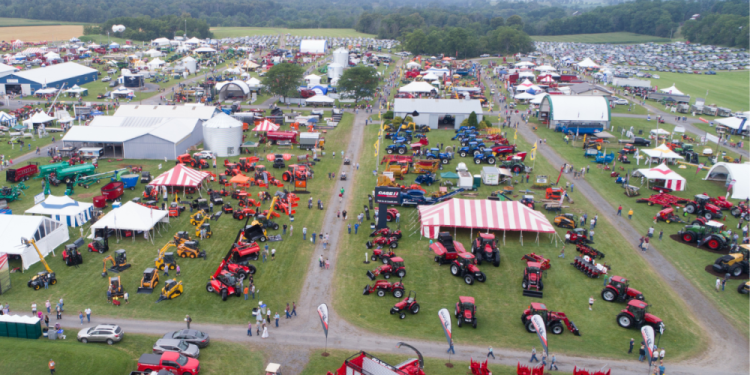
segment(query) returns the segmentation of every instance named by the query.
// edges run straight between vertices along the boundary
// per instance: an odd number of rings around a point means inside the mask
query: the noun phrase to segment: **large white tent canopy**
[[[581,61],[582,62],[577,63],[578,66],[584,68],[597,68],[600,66],[594,62],[589,58],[588,57]]]
[[[421,81],[416,81],[400,88],[399,87],[399,92],[416,93],[429,93],[433,91],[436,91],[435,87],[430,84],[426,82]]]
[[[0,249],[0,253],[4,253],[17,255],[21,256],[23,269],[27,269],[32,265],[40,261],[38,254],[32,246],[24,246],[21,241],[22,238],[35,240],[36,244],[43,256],[45,256],[70,239],[67,227],[62,223],[43,216],[0,215]]]
[[[711,167],[705,180],[711,180],[728,181],[728,183],[732,185],[732,193],[731,198],[744,200],[750,198],[750,163],[745,163],[741,164],[733,163],[720,162]]]
[[[150,231],[163,219],[168,222],[168,211],[152,209],[132,201],[128,201],[122,206],[109,212],[109,213],[90,226],[92,230],[105,228],[120,230],[143,231]]]
[[[307,103],[320,103],[331,104],[335,102],[335,100],[327,96],[323,95],[316,95],[307,99],[306,100]]]
[[[639,169],[634,172],[634,176],[637,177],[642,176],[649,180],[664,180],[664,187],[665,187],[674,191],[684,191],[686,188],[686,179],[666,166],[663,162],[658,167]]]
[[[57,196],[49,195],[45,200],[25,211],[26,214],[48,215],[55,220],[63,223],[70,227],[77,227],[82,225],[89,221],[92,216],[93,204],[89,203],[76,201],[67,196]]]
[[[640,150],[651,158],[665,159],[668,160],[684,159],[684,158],[670,149],[664,144],[663,144],[653,149],[646,149]]]
[[[685,95],[685,94],[676,88],[675,84],[671,85],[673,86],[666,88],[658,90],[665,93],[667,93],[677,95]]]

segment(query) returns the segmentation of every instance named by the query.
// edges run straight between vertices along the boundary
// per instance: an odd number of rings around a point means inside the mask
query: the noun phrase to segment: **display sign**
[[[43,192],[34,196],[34,204],[38,204],[44,201],[45,200],[45,196]]]
[[[375,191],[374,202],[380,204],[399,205],[401,202],[401,189],[398,187],[376,187]]]

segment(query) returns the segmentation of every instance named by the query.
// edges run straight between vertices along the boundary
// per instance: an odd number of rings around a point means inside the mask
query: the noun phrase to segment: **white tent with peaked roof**
[[[671,85],[673,86],[667,88],[661,89],[659,91],[670,94],[679,95],[685,95],[685,94],[676,88],[675,84]]]
[[[0,253],[19,255],[22,260],[22,266],[25,271],[32,265],[39,262],[40,258],[33,246],[26,246],[22,244],[21,239],[34,239],[40,252],[45,256],[70,239],[68,229],[63,223],[56,221],[44,216],[0,215],[0,249]]]

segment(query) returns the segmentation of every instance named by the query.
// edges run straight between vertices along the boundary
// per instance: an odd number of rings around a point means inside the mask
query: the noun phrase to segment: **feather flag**
[[[548,353],[548,347],[546,327],[543,318],[539,315],[533,315],[531,318],[531,322],[535,329],[539,339],[542,345],[542,347],[545,353]]]
[[[378,141],[377,139],[374,145],[375,150],[376,148],[375,157],[379,156],[378,155],[379,151],[379,140],[380,142],[379,138]]]
[[[535,143],[532,149],[531,148],[530,156],[530,160],[534,161],[536,156],[536,154],[538,147],[538,142],[535,142]]]
[[[647,325],[641,328],[642,335],[647,351],[647,353],[650,360],[654,356],[653,350],[655,334],[653,328]]]
[[[444,308],[438,311],[438,315],[442,325],[449,347],[452,343],[451,321],[450,314],[447,309]]]
[[[329,317],[328,308],[326,304],[322,304],[318,306],[317,311],[319,315],[322,325],[326,337],[327,339],[329,327]]]

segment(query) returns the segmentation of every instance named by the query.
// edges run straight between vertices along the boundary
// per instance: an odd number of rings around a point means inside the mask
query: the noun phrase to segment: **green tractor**
[[[22,190],[18,188],[18,186],[11,187],[7,187],[3,186],[5,187],[0,188],[0,206],[7,206],[7,203],[17,200],[19,200],[21,195],[24,194]]]
[[[697,225],[699,224],[688,225],[678,232],[678,236],[684,241],[688,243],[697,243],[698,246],[707,245],[712,250],[721,250],[729,247],[731,243],[729,233],[722,230],[725,226],[721,223],[716,221],[709,221],[703,225]]]

